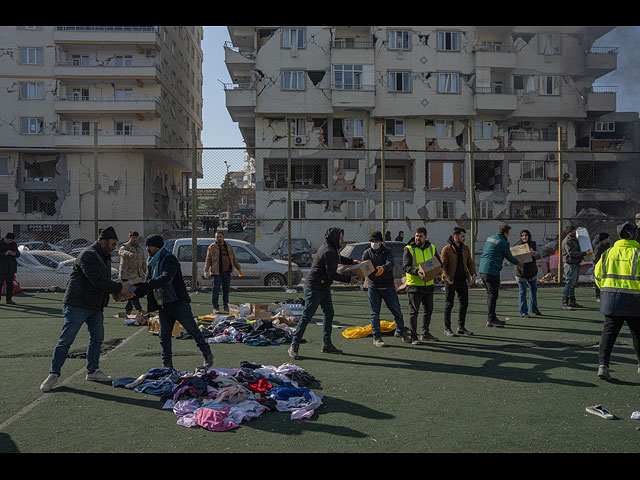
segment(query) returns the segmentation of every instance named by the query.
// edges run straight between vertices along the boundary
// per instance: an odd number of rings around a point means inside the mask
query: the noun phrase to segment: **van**
[[[243,277],[239,277],[237,270],[232,273],[232,286],[286,286],[288,282],[288,262],[281,260],[275,259],[264,253],[248,242],[235,239],[224,240],[233,247],[234,252],[243,272]],[[172,252],[180,262],[182,274],[187,285],[191,285],[192,269],[192,238],[181,238],[175,240]],[[211,278],[206,279],[202,276],[208,247],[215,242],[215,238],[197,238],[198,272],[198,285],[208,287],[212,284]],[[298,285],[302,279],[302,273],[297,264],[292,263],[292,285]]]

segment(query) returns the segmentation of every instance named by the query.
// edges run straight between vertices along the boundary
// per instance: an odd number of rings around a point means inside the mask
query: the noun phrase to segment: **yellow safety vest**
[[[435,247],[432,243],[427,250],[415,249],[413,245],[407,245],[405,248],[409,249],[413,259],[413,266],[417,269],[419,264],[435,256]],[[418,275],[413,275],[406,272],[407,286],[428,286],[434,284],[434,280],[425,281]]]
[[[631,294],[636,294],[640,295],[640,271],[638,262],[640,255],[640,243],[633,240],[622,239],[615,242],[613,246],[605,251],[596,265],[594,269],[595,282],[602,292],[607,292]]]

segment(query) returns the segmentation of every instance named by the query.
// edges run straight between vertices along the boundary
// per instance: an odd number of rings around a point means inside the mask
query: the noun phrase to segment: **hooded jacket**
[[[368,276],[368,287],[370,288],[387,290],[391,288],[395,289],[393,270],[394,270],[394,259],[392,250],[388,247],[386,247],[383,243],[377,251],[370,247],[363,252],[362,261],[370,260],[374,267],[382,266],[383,270],[382,275],[376,277],[375,272]]]
[[[335,227],[330,227],[325,234],[325,240],[317,252],[309,272],[305,278],[305,284],[317,290],[329,290],[334,280],[349,283],[351,278],[336,272],[339,264],[351,265],[355,262],[350,258],[339,255],[339,238],[343,230]]]
[[[20,255],[17,244],[14,240],[10,245],[6,243],[3,238],[0,238],[0,274],[15,274],[17,271],[17,259]],[[5,254],[9,251],[12,251],[16,253],[15,257],[10,255]]]
[[[148,302],[148,311],[152,312],[161,308],[166,309],[181,303],[190,303],[190,297],[188,291],[184,282],[180,265],[176,257],[166,249],[162,249],[156,254],[159,254],[158,265],[158,276],[154,276],[154,266],[149,266],[147,271],[146,282],[139,285],[144,285],[141,289],[140,295],[146,295]],[[159,305],[154,294],[154,290],[162,290],[162,305]]]

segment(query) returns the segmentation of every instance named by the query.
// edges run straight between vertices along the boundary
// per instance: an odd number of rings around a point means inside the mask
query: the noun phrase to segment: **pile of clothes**
[[[113,386],[157,396],[164,402],[163,409],[172,410],[177,417],[177,424],[189,428],[199,426],[211,431],[224,431],[238,428],[242,421],[248,421],[270,411],[290,412],[292,420],[311,418],[322,403],[323,396],[307,388],[317,380],[302,368],[293,364],[286,363],[278,367],[264,365],[243,361],[238,369],[210,368],[199,367],[195,372],[181,372],[168,368],[154,368],[137,378],[129,377],[117,378],[113,380]]]
[[[208,343],[242,343],[253,346],[274,345],[286,343],[291,343],[292,337],[295,329],[283,322],[264,319],[249,321],[242,317],[227,316],[218,318],[212,322],[200,322],[199,327]],[[186,331],[182,331],[175,337],[178,339],[186,339],[191,337]]]

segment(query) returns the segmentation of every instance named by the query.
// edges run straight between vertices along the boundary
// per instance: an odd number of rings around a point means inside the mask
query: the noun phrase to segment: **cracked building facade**
[[[298,221],[292,225],[292,236],[308,238],[316,248],[326,227],[337,225],[345,229],[347,240],[366,241],[371,228],[379,229],[382,216],[380,188],[381,146],[385,147],[386,218],[393,237],[401,230],[408,232],[428,221],[429,236],[445,242],[454,222],[468,226],[471,204],[466,150],[472,134],[477,217],[480,221],[478,239],[493,233],[502,219],[527,224],[526,219],[557,218],[558,178],[558,127],[562,128],[562,149],[572,153],[563,156],[563,212],[568,218],[596,205],[616,214],[631,203],[630,213],[637,211],[638,199],[629,192],[640,185],[637,174],[609,184],[595,173],[617,165],[629,165],[633,158],[617,152],[634,149],[637,140],[638,114],[616,112],[616,87],[596,87],[593,81],[616,69],[618,47],[594,47],[594,42],[615,27],[578,26],[562,27],[291,26],[228,26],[231,41],[225,44],[225,61],[233,83],[225,86],[227,109],[241,131],[256,166],[256,244],[268,252],[286,233],[288,127],[292,137],[292,198],[294,219],[314,219],[313,223]],[[553,221],[531,225],[534,238],[542,239],[554,230]]]
[[[192,124],[195,124],[198,147],[202,128],[202,49],[203,29],[199,26],[2,26],[0,30],[0,172],[0,235],[13,230],[22,241],[48,239],[51,243],[66,238],[94,238],[94,133],[97,125],[98,159],[98,213],[101,227],[113,225],[124,240],[131,229],[145,234],[178,228],[186,216],[191,169]],[[202,175],[201,158],[198,158],[198,175]]]

